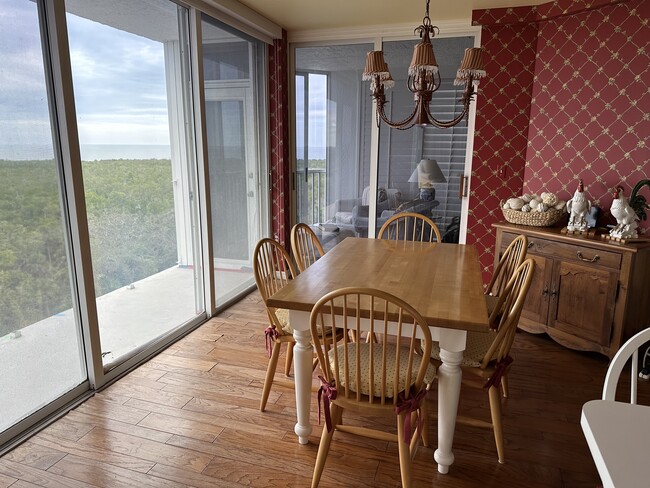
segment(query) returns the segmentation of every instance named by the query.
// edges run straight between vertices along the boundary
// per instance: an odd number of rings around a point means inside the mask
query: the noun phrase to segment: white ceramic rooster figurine
[[[590,212],[591,206],[591,202],[586,197],[584,193],[584,188],[582,179],[580,179],[576,191],[571,199],[567,201],[566,207],[570,217],[566,228],[570,231],[579,231],[583,232],[588,230],[588,225],[585,215]]]
[[[610,230],[610,236],[619,239],[626,239],[638,237],[637,227],[639,218],[628,202],[627,198],[623,197],[623,187],[617,186],[614,190],[614,198],[610,210],[611,214],[616,218],[617,224],[614,228]]]

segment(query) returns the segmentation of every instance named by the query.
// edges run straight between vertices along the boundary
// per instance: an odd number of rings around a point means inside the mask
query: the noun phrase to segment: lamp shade
[[[459,68],[457,72],[457,76],[454,82],[455,85],[463,85],[470,77],[474,79],[483,78],[486,74],[483,64],[482,55],[482,48],[466,48],[465,52]]]
[[[424,71],[436,73],[438,71],[438,67],[437,63],[431,42],[427,40],[419,43],[414,48],[413,55],[409,70],[409,75],[414,75],[419,72]]]
[[[379,75],[380,79],[384,80],[390,78],[390,73],[382,51],[372,51],[367,53],[366,65],[362,77],[363,80],[372,80],[374,75]]]
[[[410,177],[408,182],[413,183],[418,183],[418,188],[432,188],[434,183],[444,183],[447,181],[436,160],[430,159],[422,159]]]

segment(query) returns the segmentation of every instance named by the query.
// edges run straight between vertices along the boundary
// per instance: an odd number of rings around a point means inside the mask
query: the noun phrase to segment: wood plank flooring
[[[274,385],[265,414],[258,407],[267,360],[264,345],[265,312],[258,293],[253,293],[1,458],[0,459],[0,488],[125,487],[309,487],[321,429],[316,425],[308,445],[298,445],[293,429],[295,421],[294,390],[284,385]],[[581,407],[586,401],[599,397],[608,361],[603,356],[567,350],[545,337],[518,333],[513,352],[515,360],[510,376],[510,398],[503,402],[507,463],[499,466],[491,430],[457,425],[454,444],[455,462],[448,475],[439,475],[432,459],[432,447],[419,449],[413,467],[416,486],[445,488],[484,487],[595,487],[601,484],[579,425]],[[399,487],[397,445],[336,433],[320,487]],[[463,390],[459,414],[489,419],[487,393]],[[430,412],[437,410],[434,392],[428,397]],[[431,444],[435,447],[436,423],[431,419]],[[373,419],[367,421],[393,426],[395,420]],[[317,412],[312,408],[312,422],[317,425]],[[284,377],[279,367],[276,379]],[[347,417],[350,424],[358,419]]]

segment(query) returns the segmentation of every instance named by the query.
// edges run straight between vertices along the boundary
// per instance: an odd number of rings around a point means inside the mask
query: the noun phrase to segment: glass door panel
[[[259,79],[264,47],[262,43],[248,39],[210,17],[204,16],[202,24],[206,124],[210,185],[216,304],[220,306],[255,284],[251,261],[254,248],[263,233],[262,215],[264,206],[261,175],[265,174],[263,152],[259,143],[264,125],[258,114],[263,84]]]
[[[295,77],[296,163],[296,220],[310,225],[320,238],[326,250],[348,236],[366,236],[369,223],[370,179],[370,138],[372,119],[371,115],[372,103],[361,78],[367,52],[372,50],[372,44],[357,44],[314,47],[299,47],[295,49],[296,71]]]
[[[102,0],[68,1],[66,5],[73,77],[101,343],[105,369],[130,356],[147,344],[204,313],[197,216],[195,154],[188,69],[187,10],[167,0],[135,0],[129,3],[129,15],[107,7]]]
[[[80,328],[76,316],[68,242],[66,210],[62,203],[60,165],[54,149],[52,124],[49,113],[49,102],[37,4],[29,0],[0,0],[0,49],[5,60],[0,73],[0,212],[0,433],[84,382],[87,378]]]
[[[378,171],[379,193],[383,187],[389,192],[399,192],[403,200],[398,211],[412,211],[423,214],[433,219],[446,242],[458,242],[461,211],[461,200],[459,196],[460,180],[464,174],[467,138],[467,122],[465,120],[456,126],[446,129],[431,127],[414,127],[408,130],[391,129],[382,123],[380,127],[380,142]],[[464,49],[473,46],[473,38],[469,37],[436,38],[433,42],[442,80],[441,86],[433,95],[431,106],[432,115],[440,120],[449,120],[454,118],[462,108],[457,101],[462,96],[462,88],[453,85],[459,60],[463,57]],[[388,107],[387,114],[393,120],[401,120],[410,114],[414,107],[413,95],[407,88],[407,76],[414,45],[419,41],[390,41],[383,44],[385,58],[395,82],[394,88],[387,90]],[[446,182],[425,183],[413,176],[421,159],[434,159],[445,177]],[[377,222],[377,232],[383,222]]]

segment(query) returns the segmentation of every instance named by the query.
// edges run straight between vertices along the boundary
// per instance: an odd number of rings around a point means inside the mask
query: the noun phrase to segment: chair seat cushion
[[[283,309],[277,308],[279,309],[275,309],[276,316],[282,328],[283,334],[293,335],[293,329],[289,322],[289,309]],[[319,324],[318,329],[320,333],[321,328]]]
[[[360,357],[361,379],[360,392],[365,395],[370,395],[370,380],[369,376],[370,350],[374,346],[373,357],[373,393],[377,396],[381,396],[382,360],[382,345],[375,343],[360,343]],[[393,381],[389,380],[395,376],[395,362],[397,350],[396,345],[388,345],[386,364],[387,371],[386,397],[393,398],[395,394],[393,390]],[[357,392],[356,377],[356,366],[357,362],[356,349],[357,343],[352,343],[348,346],[348,366],[350,370],[350,390]],[[400,357],[400,365],[399,392],[405,390],[406,374],[408,362],[408,349],[403,348]],[[341,387],[346,386],[343,370],[344,345],[338,345],[337,350],[338,358],[340,363]],[[436,371],[434,365],[429,364],[423,381],[427,384],[433,383]],[[413,374],[417,374],[422,357],[415,355],[413,363]],[[331,369],[335,369],[335,359],[333,348],[328,354]]]
[[[473,367],[480,367],[482,362],[492,343],[496,336],[496,333],[491,331],[483,332],[479,332],[469,331],[467,335],[466,348],[463,354],[463,359],[460,366]],[[440,350],[438,342],[432,343],[431,356],[433,359],[440,360]]]
[[[289,323],[289,309],[283,309],[277,308],[279,309],[275,309],[275,313],[278,320],[282,328],[283,333],[288,334],[293,334],[293,330]]]

